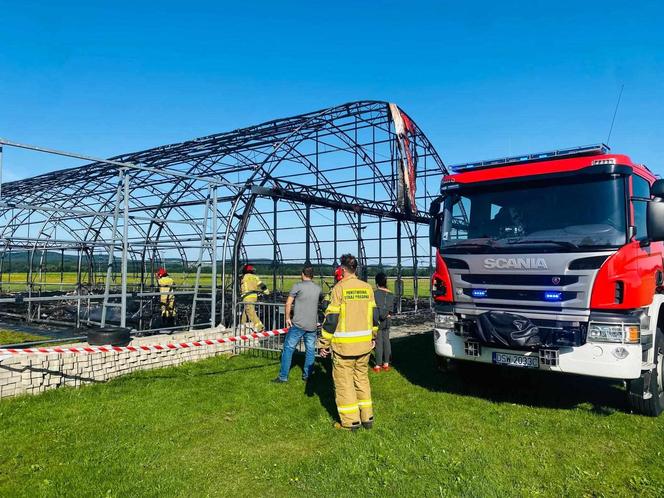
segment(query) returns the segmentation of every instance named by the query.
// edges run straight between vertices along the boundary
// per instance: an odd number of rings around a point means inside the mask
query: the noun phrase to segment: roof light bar
[[[483,168],[488,168],[537,161],[553,158],[563,158],[576,156],[602,154],[608,153],[611,149],[606,145],[602,143],[590,145],[573,147],[546,152],[509,157],[485,161],[467,163],[451,166],[450,169],[455,172],[459,172]]]

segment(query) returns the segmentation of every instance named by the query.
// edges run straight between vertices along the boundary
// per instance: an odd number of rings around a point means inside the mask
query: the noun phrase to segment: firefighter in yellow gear
[[[174,280],[169,275],[167,271],[163,268],[159,268],[156,274],[160,295],[160,301],[162,325],[170,326],[174,326],[176,313],[175,304],[175,297],[173,294]]]
[[[341,264],[344,274],[343,279],[334,286],[331,295],[331,301],[326,310],[322,333],[319,343],[321,356],[326,357],[331,349],[336,404],[340,420],[334,427],[354,431],[362,426],[368,429],[373,428],[373,411],[369,378],[369,361],[378,329],[378,316],[372,286],[356,277],[357,259],[349,254],[341,256]]]
[[[243,310],[241,318],[241,324],[251,323],[256,331],[261,331],[265,329],[264,325],[258,316],[255,303],[257,302],[259,293],[269,295],[268,288],[255,273],[255,268],[249,264],[245,264],[242,269],[243,274],[241,284],[241,297],[243,304]]]

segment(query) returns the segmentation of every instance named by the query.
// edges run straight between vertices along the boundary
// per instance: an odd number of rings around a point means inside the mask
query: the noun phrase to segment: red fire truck
[[[635,412],[655,416],[664,410],[664,274],[664,180],[659,180],[645,166],[633,163],[627,155],[613,154],[603,144],[460,165],[442,179],[440,195],[431,205],[430,242],[437,250],[436,272],[432,277],[432,291],[436,312],[434,339],[435,350],[443,364],[452,359],[625,380],[630,403]]]

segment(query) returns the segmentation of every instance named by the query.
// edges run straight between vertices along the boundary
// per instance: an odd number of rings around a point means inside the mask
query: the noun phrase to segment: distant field
[[[70,291],[75,289],[77,277],[75,272],[66,272],[62,275],[58,272],[44,273],[41,283],[43,283],[42,290],[59,291]],[[2,274],[1,282],[3,291],[17,292],[26,291],[27,273]],[[171,273],[177,285],[186,287],[193,286],[195,279],[195,273]],[[288,275],[277,278],[277,287],[286,292],[290,291],[293,285],[300,280],[300,276]],[[421,299],[429,296],[429,277],[419,277],[419,283],[418,294]],[[403,297],[413,297],[414,293],[413,277],[403,277]],[[209,288],[211,284],[211,274],[201,274],[200,285]],[[260,277],[272,291],[272,275],[260,275]],[[128,278],[128,285],[140,284],[140,277],[130,274]],[[324,277],[324,290],[333,283],[333,277]],[[388,287],[394,291],[395,280],[392,276],[388,281]],[[96,281],[99,285],[103,284],[104,276],[98,276]],[[114,285],[120,285],[120,279],[118,275],[114,281]],[[369,281],[373,285],[373,280],[370,276]],[[36,280],[35,287],[39,284]],[[315,280],[320,283],[321,279]]]

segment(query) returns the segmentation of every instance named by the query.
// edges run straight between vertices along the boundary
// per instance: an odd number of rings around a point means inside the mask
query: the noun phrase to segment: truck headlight
[[[435,327],[443,329],[452,329],[457,321],[455,314],[435,314]]]
[[[432,281],[432,287],[431,289],[433,297],[441,297],[447,295],[447,288],[443,280],[435,276]]]
[[[640,342],[640,328],[638,325],[608,324],[595,323],[591,322],[588,328],[588,340],[596,342],[636,343]]]

